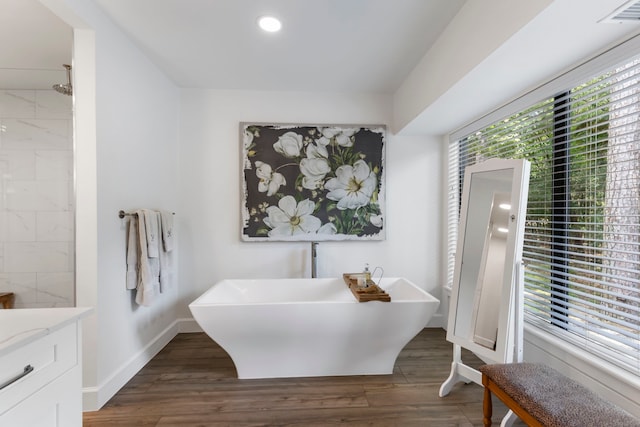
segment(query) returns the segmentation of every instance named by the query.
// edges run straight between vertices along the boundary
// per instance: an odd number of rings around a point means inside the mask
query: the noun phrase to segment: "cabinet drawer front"
[[[5,384],[22,375],[23,376],[0,390],[0,415],[5,412],[70,369],[77,364],[77,325],[74,323],[30,343],[0,358],[0,384]],[[34,369],[25,375],[25,369],[30,365]]]
[[[82,400],[79,390],[81,386],[81,367],[77,366],[47,385],[0,416],[0,426],[15,427],[22,426],[27,427],[77,427],[82,426]]]

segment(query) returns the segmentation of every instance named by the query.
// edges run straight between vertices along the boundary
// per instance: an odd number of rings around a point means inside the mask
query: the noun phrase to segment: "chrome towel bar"
[[[123,218],[126,216],[134,215],[136,213],[132,212],[125,212],[124,210],[120,210],[118,213],[118,217],[122,219]],[[175,215],[175,212],[172,212],[173,215]]]

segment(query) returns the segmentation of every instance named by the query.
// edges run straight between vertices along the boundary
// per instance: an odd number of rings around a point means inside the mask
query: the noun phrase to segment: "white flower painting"
[[[384,147],[386,132],[384,126],[298,125],[272,125],[241,123],[241,137],[243,174],[242,239],[246,241],[268,241],[381,240],[385,239],[384,186]]]

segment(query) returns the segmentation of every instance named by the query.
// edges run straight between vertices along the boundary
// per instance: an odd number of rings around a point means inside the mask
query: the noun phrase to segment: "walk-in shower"
[[[62,95],[51,88],[53,76],[61,74],[51,70],[34,89],[26,88],[4,88],[11,84],[11,80],[4,80],[0,86],[0,292],[12,292],[15,296],[15,308],[71,307],[75,305],[75,258],[73,120],[71,97]]]

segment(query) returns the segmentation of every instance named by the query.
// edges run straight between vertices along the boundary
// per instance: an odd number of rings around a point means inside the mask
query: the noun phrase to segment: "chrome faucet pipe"
[[[317,278],[317,250],[318,242],[311,242],[311,277],[313,278]]]

